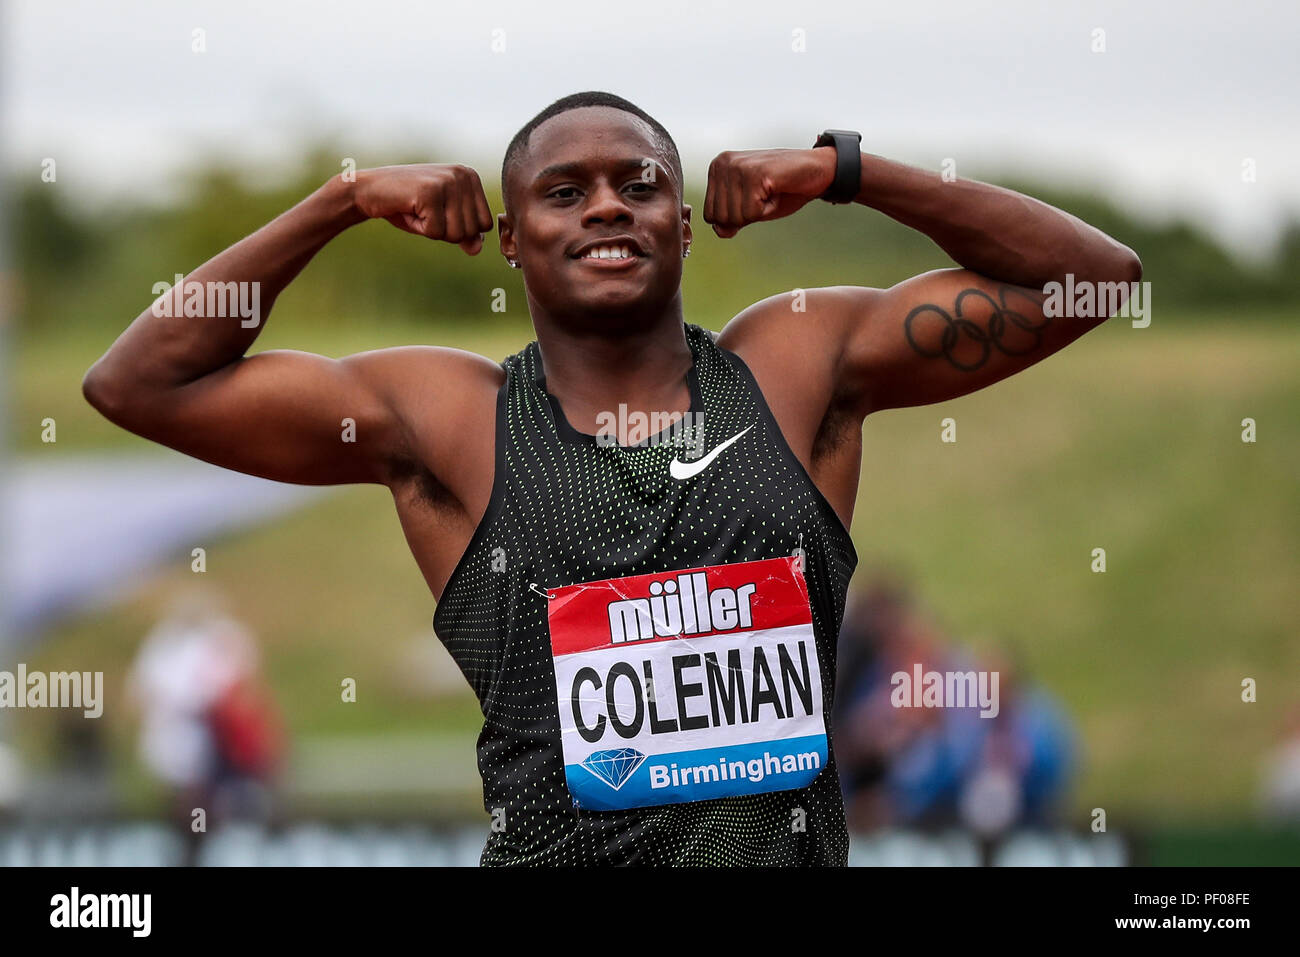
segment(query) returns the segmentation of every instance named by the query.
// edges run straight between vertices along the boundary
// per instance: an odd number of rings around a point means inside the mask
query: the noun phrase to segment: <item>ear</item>
[[[683,241],[688,244],[692,241],[693,237],[690,221],[692,211],[692,207],[687,204],[682,204]]]
[[[497,227],[501,252],[505,258],[517,260],[517,250],[512,226],[509,219],[505,213],[499,213],[497,217]]]

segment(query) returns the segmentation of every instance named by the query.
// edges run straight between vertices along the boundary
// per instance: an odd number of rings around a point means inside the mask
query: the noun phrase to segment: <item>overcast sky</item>
[[[391,143],[430,144],[430,161],[469,162],[493,176],[508,137],[534,113],[562,94],[600,88],[628,97],[668,126],[684,155],[688,180],[701,187],[708,160],[720,149],[807,145],[827,125],[862,130],[865,149],[935,170],[951,156],[960,175],[1002,170],[1093,185],[1152,217],[1184,211],[1248,255],[1270,243],[1282,212],[1300,213],[1297,37],[1300,5],[1291,0],[1064,2],[945,0],[708,3],[624,2],[288,2],[148,0],[9,0],[4,13],[4,163],[36,177],[43,157],[57,159],[60,184],[93,198],[126,190],[164,194],[167,174],[194,157],[217,152],[238,156],[271,175],[296,158],[311,133],[336,132],[362,167],[392,162]],[[1255,161],[1256,182],[1242,182],[1245,159]],[[206,53],[192,51],[194,29],[203,29]],[[1096,29],[1104,30],[1105,52],[1092,52]],[[794,51],[796,29],[804,31],[806,52]]]

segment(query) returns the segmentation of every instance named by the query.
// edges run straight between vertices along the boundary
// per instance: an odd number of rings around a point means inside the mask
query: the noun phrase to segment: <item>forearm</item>
[[[178,387],[225,366],[244,355],[263,328],[274,301],[320,249],[345,229],[367,218],[356,209],[351,185],[337,176],[289,210],[197,268],[140,314],[86,374],[86,387],[140,393]],[[204,295],[200,298],[187,296],[197,282],[204,291],[212,284],[236,283],[245,303],[255,302],[258,308],[252,317],[237,315],[209,315],[205,311],[213,301],[229,304],[229,300]],[[185,314],[189,298],[191,315]]]
[[[1037,289],[1070,273],[1078,280],[1135,280],[1140,278],[1140,263],[1133,251],[1080,219],[1040,201],[1008,189],[964,179],[947,182],[934,173],[865,153],[862,157],[861,188],[855,200],[927,235],[961,266],[994,280]]]

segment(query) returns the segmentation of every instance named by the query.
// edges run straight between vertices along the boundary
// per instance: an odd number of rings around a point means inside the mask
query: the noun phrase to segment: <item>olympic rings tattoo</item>
[[[928,358],[944,358],[955,368],[962,371],[976,371],[988,360],[994,346],[1006,356],[1028,355],[1041,345],[1043,331],[1051,322],[1045,315],[1036,321],[1017,311],[1007,301],[1008,295],[1018,296],[1033,306],[1033,313],[1041,316],[1041,305],[1019,289],[1003,285],[998,290],[998,301],[979,289],[965,289],[956,297],[955,316],[937,305],[925,304],[911,310],[904,321],[904,331],[909,344],[916,353]],[[938,348],[921,344],[914,330],[914,320],[928,312],[944,324]],[[972,296],[976,302],[986,303],[990,311],[987,330],[963,314],[963,306]],[[979,358],[972,362],[963,362],[953,353],[963,336],[980,346]],[[1013,326],[1029,335],[1031,340],[1027,346],[1016,348],[1003,341],[1003,336]]]

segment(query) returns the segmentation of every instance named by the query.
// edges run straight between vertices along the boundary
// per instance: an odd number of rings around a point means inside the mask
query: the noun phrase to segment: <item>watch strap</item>
[[[834,204],[845,204],[853,202],[860,190],[861,170],[861,155],[860,150],[861,134],[856,131],[829,129],[821,133],[814,144],[814,148],[824,146],[835,146],[837,158],[835,176],[832,184],[820,198]]]

